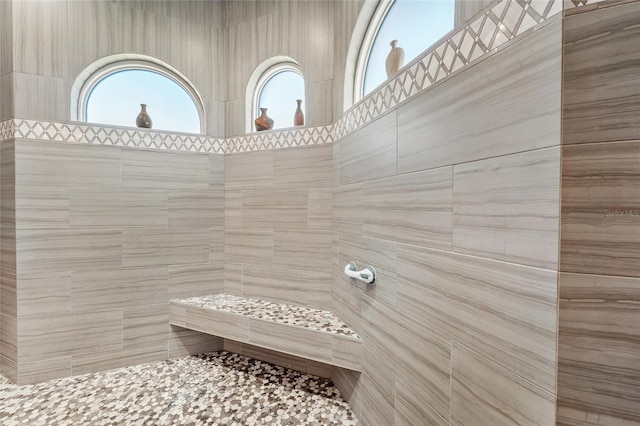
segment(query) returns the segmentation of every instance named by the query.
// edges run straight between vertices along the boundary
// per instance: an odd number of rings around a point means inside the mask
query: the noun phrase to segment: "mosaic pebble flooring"
[[[196,297],[187,299],[173,300],[173,302],[197,306],[202,308],[219,310],[249,317],[302,327],[325,332],[358,338],[359,336],[331,312],[312,308],[272,302],[256,299],[239,297],[231,295],[218,294],[214,295]]]
[[[33,426],[46,425],[240,425],[354,425],[359,423],[330,380],[284,368],[243,356],[223,351],[192,357],[179,358],[80,376],[70,377],[32,385],[19,386],[11,384],[0,376],[0,424],[4,426],[25,425]]]

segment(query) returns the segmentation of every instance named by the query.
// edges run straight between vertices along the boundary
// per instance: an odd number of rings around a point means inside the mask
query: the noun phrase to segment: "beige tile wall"
[[[640,51],[638,47],[640,2],[610,6],[603,2],[598,9],[575,13],[565,19],[564,40],[564,82],[562,188],[562,222],[559,295],[558,425],[590,424],[607,425],[640,424],[640,122]]]
[[[246,87],[250,76],[261,63],[274,56],[281,55],[289,56],[299,63],[305,80],[306,104],[306,125],[317,126],[331,123],[336,119],[333,109],[334,41],[335,11],[337,3],[315,0],[302,2],[289,0],[284,1],[236,0],[225,3],[226,20],[225,37],[225,67],[227,76],[225,112],[226,118],[225,126],[227,137],[246,133],[245,108]],[[292,117],[296,106],[292,105]]]
[[[15,208],[15,192],[14,141],[10,140],[0,141],[0,373],[14,382],[17,377],[17,303],[16,280],[16,231]]]
[[[224,80],[223,45],[224,5],[220,2],[192,1],[188,2],[172,1],[163,2],[93,1],[72,1],[58,0],[49,2],[3,2],[3,8],[13,8],[13,14],[2,14],[13,18],[13,43],[15,47],[13,63],[3,67],[0,78],[13,71],[13,93],[19,94],[15,99],[15,116],[24,118],[67,121],[76,117],[69,117],[70,88],[77,76],[91,63],[103,57],[123,53],[133,53],[151,56],[161,60],[176,68],[190,79],[201,95],[205,105],[208,135],[224,136],[224,92],[222,86]],[[2,91],[7,86],[3,77]]]
[[[363,336],[363,370],[360,375],[334,368],[331,376],[364,424],[499,424],[550,425],[555,420],[558,252],[559,243],[562,24],[557,20],[334,143],[333,278],[332,309]],[[341,272],[348,261],[364,266],[370,263],[377,268],[378,280],[373,288],[351,282]]]
[[[331,259],[332,237],[331,231],[332,191],[332,145],[320,145],[311,147],[282,149],[225,155],[225,221],[224,232],[225,276],[225,293],[286,302],[328,310],[331,306]]]
[[[7,264],[3,272],[3,314],[8,328],[19,320],[19,329],[13,342],[11,333],[6,333],[8,344],[2,347],[8,361],[14,361],[17,371],[12,377],[20,384],[222,348],[222,339],[171,326],[168,322],[168,299],[176,297],[189,297],[220,292],[223,288],[224,157],[220,155],[188,154],[17,140],[15,144],[15,186],[7,179],[2,180],[3,195],[12,196],[15,187],[15,273],[5,273],[11,259],[8,245],[12,240],[3,238],[3,259]],[[5,143],[2,159],[11,157],[12,143]],[[17,344],[14,360],[10,349]],[[3,219],[9,220],[12,215],[3,213]]]
[[[13,30],[12,16],[13,2],[5,1],[0,3],[0,122],[14,117],[13,94],[13,39],[12,28]]]

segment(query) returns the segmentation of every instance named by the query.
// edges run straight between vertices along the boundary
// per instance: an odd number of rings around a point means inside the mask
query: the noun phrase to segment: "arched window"
[[[403,48],[405,52],[405,64],[410,62],[440,39],[454,28],[455,6],[455,0],[394,0],[392,1],[380,1],[372,16],[359,49],[354,78],[354,88],[353,99],[354,103],[372,91],[383,82],[387,80],[385,62],[391,48],[390,43],[394,40],[398,40],[398,46]]]
[[[153,129],[178,132],[195,133],[204,133],[204,110],[201,98],[190,83],[179,73],[158,63],[141,60],[120,60],[101,67],[85,78],[78,92],[72,96],[77,96],[75,116],[80,121],[110,125],[136,127],[136,118],[141,109],[141,104],[147,104],[147,112],[153,121]],[[77,79],[74,88],[80,85]]]
[[[249,119],[247,123],[247,131],[252,132],[256,130],[253,122],[260,114],[260,108],[267,108],[267,115],[274,120],[273,129],[289,128],[294,126],[294,117],[297,106],[297,99],[302,100],[303,113],[306,105],[304,77],[297,62],[287,57],[276,57],[262,63],[254,72],[249,81],[247,89],[247,104],[249,108],[247,115]]]

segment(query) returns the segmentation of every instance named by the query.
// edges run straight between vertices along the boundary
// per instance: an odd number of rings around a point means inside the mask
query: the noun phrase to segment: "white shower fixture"
[[[370,285],[375,285],[376,275],[375,269],[371,266],[368,266],[362,270],[358,271],[355,262],[349,262],[345,267],[344,272],[348,277],[362,281]]]

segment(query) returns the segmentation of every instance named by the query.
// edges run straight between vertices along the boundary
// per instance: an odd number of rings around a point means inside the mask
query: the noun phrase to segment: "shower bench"
[[[330,311],[222,294],[171,300],[169,304],[169,323],[173,325],[276,351],[361,372],[362,343],[361,338]]]

